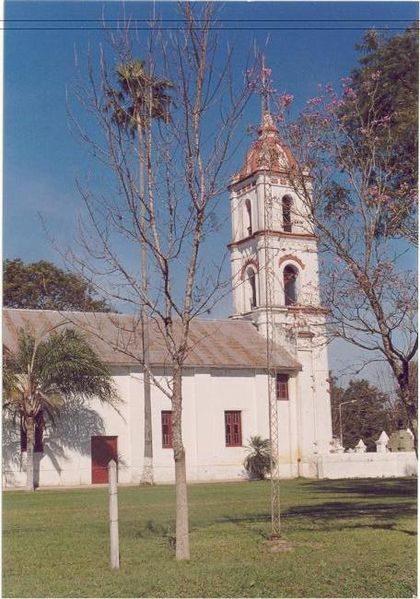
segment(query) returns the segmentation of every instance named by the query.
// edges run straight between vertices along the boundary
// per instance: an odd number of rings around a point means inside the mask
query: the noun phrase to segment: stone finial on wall
[[[330,442],[330,453],[344,453],[344,448],[341,444],[339,439],[335,437]]]
[[[389,441],[389,437],[385,431],[382,431],[381,435],[379,437],[375,443],[376,443],[376,452],[379,453],[386,453],[389,451],[387,447],[388,441]]]
[[[354,448],[356,453],[365,453],[366,451],[366,446],[364,443],[362,439],[360,439],[358,443]]]

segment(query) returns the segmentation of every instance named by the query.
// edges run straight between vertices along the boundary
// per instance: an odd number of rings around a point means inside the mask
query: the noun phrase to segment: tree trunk
[[[26,491],[34,491],[35,487],[34,486],[34,435],[35,423],[34,418],[30,417],[25,420],[26,429],[27,447],[26,481]]]
[[[148,370],[144,370],[144,456],[143,471],[141,481],[142,484],[150,485],[154,485],[153,460],[153,441],[152,426],[151,403],[151,398],[150,375]]]
[[[178,366],[174,369],[173,378],[173,394],[172,399],[173,415],[173,446],[175,466],[176,506],[176,560],[187,560],[190,558],[189,539],[188,503],[187,492],[186,467],[186,458],[182,438],[182,369]]]
[[[144,393],[144,441],[143,464],[143,470],[141,478],[141,484],[151,485],[154,483],[153,462],[153,445],[151,404],[150,363],[150,356],[149,345],[150,341],[148,315],[145,304],[143,303],[141,317],[142,323],[143,359],[144,369],[143,385]],[[144,139],[142,125],[139,120],[137,127],[137,131],[139,144],[139,177],[141,201],[140,206],[140,210],[141,230],[145,236],[147,227],[145,216],[145,192],[144,169],[144,150],[143,143]],[[148,248],[144,238],[141,242],[141,269],[143,302],[148,295]]]

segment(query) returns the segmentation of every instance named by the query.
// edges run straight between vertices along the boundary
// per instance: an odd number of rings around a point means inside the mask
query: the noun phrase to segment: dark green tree
[[[389,435],[394,429],[390,412],[390,405],[388,396],[366,380],[362,379],[350,380],[347,387],[338,386],[335,378],[331,376],[331,382],[330,386],[333,430],[334,437],[340,438],[341,432],[340,427],[339,408],[341,404],[343,442],[344,448],[354,448],[360,438],[366,445],[368,451],[376,451],[375,443],[384,429]]]
[[[5,307],[16,308],[46,310],[78,311],[97,312],[108,312],[113,311],[106,300],[97,297],[93,286],[88,283],[76,273],[66,272],[50,262],[46,261],[41,261],[30,263],[25,263],[19,258],[11,260],[5,260],[3,264],[3,303]]]
[[[351,91],[344,109],[351,138],[361,152],[368,151],[361,128],[361,121],[367,127],[372,118],[379,123],[383,122],[386,126],[376,128],[376,162],[373,167],[372,180],[374,181],[380,168],[387,170],[387,181],[388,193],[396,199],[393,204],[394,210],[389,210],[381,225],[400,235],[402,234],[412,240],[416,239],[417,229],[414,217],[417,210],[416,194],[418,173],[418,27],[414,24],[401,34],[389,37],[373,29],[367,32],[358,48],[361,53],[359,61],[360,66],[351,72]],[[372,88],[378,82],[373,116],[371,99]],[[357,96],[356,111],[354,100]]]

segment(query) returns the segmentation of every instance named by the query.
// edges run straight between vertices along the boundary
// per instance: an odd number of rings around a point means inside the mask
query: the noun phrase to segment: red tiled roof
[[[233,182],[238,182],[261,170],[268,170],[271,172],[279,174],[284,173],[296,166],[296,160],[290,148],[280,140],[278,129],[275,126],[272,118],[270,114],[266,113],[258,131],[259,135],[258,139],[254,141],[247,153],[245,161],[241,169],[233,177]]]

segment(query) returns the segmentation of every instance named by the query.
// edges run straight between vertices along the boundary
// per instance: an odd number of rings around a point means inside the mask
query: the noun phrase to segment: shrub
[[[272,458],[271,443],[269,439],[263,439],[261,436],[257,435],[250,438],[247,446],[248,454],[244,461],[244,466],[250,479],[262,480],[271,472],[271,463],[275,461]]]

